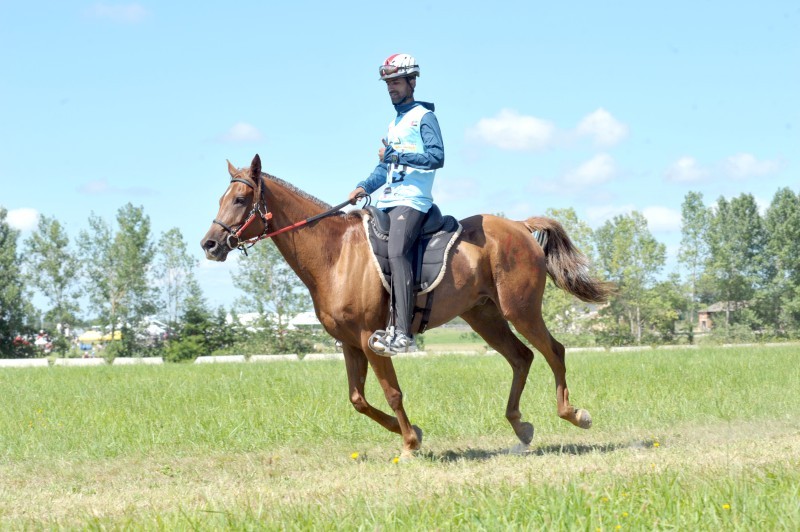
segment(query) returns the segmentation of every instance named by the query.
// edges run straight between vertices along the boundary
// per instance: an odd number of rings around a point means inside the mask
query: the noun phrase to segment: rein
[[[268,209],[264,193],[264,188],[263,176],[260,176],[260,201],[255,201],[247,219],[235,230],[230,226],[216,219],[212,221],[224,228],[229,234],[225,241],[231,250],[238,249],[247,254],[247,249],[255,245],[258,241],[300,228],[316,221],[336,214],[351,201],[348,200],[337,205],[326,211],[269,233],[269,222],[272,218],[272,214]],[[246,240],[241,240],[240,236],[249,225],[259,216],[265,228],[261,234]],[[255,185],[247,180],[240,178],[232,178],[230,182],[240,182],[255,190]],[[360,194],[357,199],[366,197],[369,204],[369,194]]]

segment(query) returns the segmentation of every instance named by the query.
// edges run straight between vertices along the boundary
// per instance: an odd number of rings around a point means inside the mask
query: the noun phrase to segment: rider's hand
[[[378,154],[380,161],[388,164],[398,164],[398,153],[393,146],[389,145],[385,139],[382,139],[383,147],[379,149]]]
[[[349,195],[349,200],[351,205],[355,205],[356,201],[358,200],[358,196],[366,193],[365,189],[361,187],[358,187],[352,191]]]

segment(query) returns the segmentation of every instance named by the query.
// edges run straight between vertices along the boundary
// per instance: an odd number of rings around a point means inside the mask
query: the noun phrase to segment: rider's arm
[[[438,121],[433,112],[429,112],[422,117],[420,125],[420,133],[422,137],[424,148],[424,153],[415,153],[407,152],[399,153],[392,150],[398,157],[398,164],[426,170],[435,170],[443,167],[444,163],[444,147],[441,133]]]
[[[358,183],[356,187],[361,187],[369,194],[370,194],[386,183],[387,175],[387,163],[379,163],[367,179]]]

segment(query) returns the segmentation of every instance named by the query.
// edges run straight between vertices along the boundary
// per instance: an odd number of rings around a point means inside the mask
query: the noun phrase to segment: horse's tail
[[[613,284],[596,279],[590,275],[588,258],[575,247],[562,225],[554,219],[543,217],[530,217],[523,223],[527,229],[533,233],[542,246],[545,253],[547,273],[556,286],[572,294],[583,301],[596,303],[605,302],[613,291]]]

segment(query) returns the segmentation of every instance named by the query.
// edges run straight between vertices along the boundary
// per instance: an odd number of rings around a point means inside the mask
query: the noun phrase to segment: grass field
[[[567,358],[572,403],[593,413],[594,427],[585,432],[557,418],[552,374],[540,356],[535,361],[522,402],[523,414],[537,429],[528,453],[510,456],[505,450],[517,443],[503,413],[512,374],[500,356],[444,356],[396,361],[410,419],[426,431],[422,451],[410,462],[395,463],[401,441],[349,406],[344,364],[334,361],[243,364],[0,369],[0,528],[161,529],[373,529],[780,530],[800,530],[800,354],[797,347],[743,347],[615,353],[574,353]],[[381,392],[370,375],[366,395],[376,406],[385,407]]]

